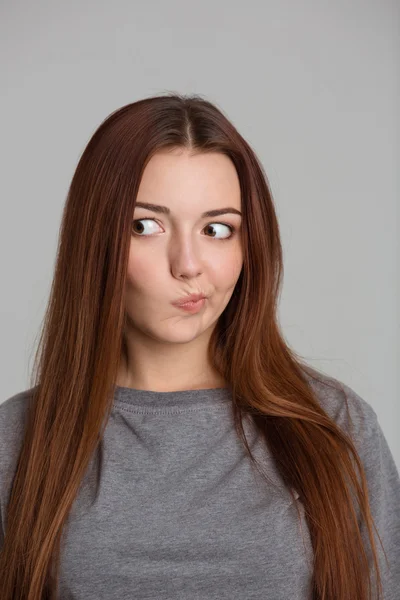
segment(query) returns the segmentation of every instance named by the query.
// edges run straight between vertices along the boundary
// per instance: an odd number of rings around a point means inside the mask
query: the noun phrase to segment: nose
[[[181,234],[174,237],[171,250],[171,270],[174,277],[188,279],[199,276],[203,272],[202,259],[200,249],[193,239],[188,235]]]

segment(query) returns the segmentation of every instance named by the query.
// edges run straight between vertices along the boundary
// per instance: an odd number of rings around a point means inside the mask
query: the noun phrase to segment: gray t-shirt
[[[118,387],[104,438],[91,461],[68,520],[61,559],[60,600],[107,600],[131,598],[138,600],[308,600],[311,596],[312,548],[301,502],[296,498],[303,519],[300,528],[296,508],[275,467],[270,454],[251,421],[245,419],[244,428],[250,447],[273,482],[267,483],[254,470],[234,429],[230,408],[230,391],[225,388],[170,392],[157,392]],[[384,600],[398,600],[400,596],[400,480],[392,455],[372,407],[349,387],[344,385],[354,427],[354,440],[366,471],[373,514],[390,563],[388,571],[378,540],[384,588]],[[6,525],[5,511],[9,498],[30,390],[24,390],[0,404],[0,549]],[[310,379],[323,407],[345,431],[349,424],[345,407],[345,394]]]

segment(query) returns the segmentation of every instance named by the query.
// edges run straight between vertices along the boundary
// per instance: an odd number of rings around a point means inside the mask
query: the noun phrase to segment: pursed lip
[[[191,302],[195,302],[201,299],[207,297],[203,294],[190,294],[190,295],[183,297],[178,300],[173,302],[172,304],[175,305],[179,306],[186,303]]]

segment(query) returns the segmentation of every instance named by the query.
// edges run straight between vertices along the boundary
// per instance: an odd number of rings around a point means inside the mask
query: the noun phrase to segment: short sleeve
[[[387,563],[381,545],[374,528],[373,529],[379,560],[380,572],[383,588],[383,600],[399,600],[400,596],[400,477],[394,459],[375,412],[371,407],[372,417],[360,443],[358,449],[366,475],[368,488],[371,513],[382,542],[388,562]],[[364,521],[361,525],[361,533],[364,540],[368,539],[367,528]],[[372,562],[372,557],[369,544],[367,544],[367,553]],[[372,583],[375,585],[375,578]]]
[[[312,377],[309,380],[316,393],[321,405],[341,429],[351,438],[358,453],[366,476],[371,513],[383,545],[387,560],[374,527],[372,531],[377,551],[383,590],[383,600],[400,600],[400,483],[399,472],[375,411],[370,404],[353,389],[345,383],[327,375],[323,375],[316,380]],[[366,523],[361,518],[359,506],[356,502],[356,510],[364,544],[371,567],[374,565]],[[375,600],[376,578],[372,577],[372,596]]]

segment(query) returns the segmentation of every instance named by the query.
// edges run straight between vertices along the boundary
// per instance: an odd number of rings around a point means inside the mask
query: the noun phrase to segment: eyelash
[[[229,228],[231,232],[231,234],[229,237],[218,239],[218,241],[226,241],[230,240],[234,236],[236,229],[235,227],[227,223],[219,222],[210,222],[204,227],[206,227],[212,224],[220,224],[225,226]],[[132,222],[132,229],[134,225],[137,222],[145,220],[151,220],[156,222],[157,224],[157,220],[153,218],[151,218],[145,217],[147,218],[137,219]],[[139,235],[135,232],[133,233],[139,237],[151,237],[151,235],[147,235],[143,236]],[[209,237],[213,237],[211,236],[206,236]]]

